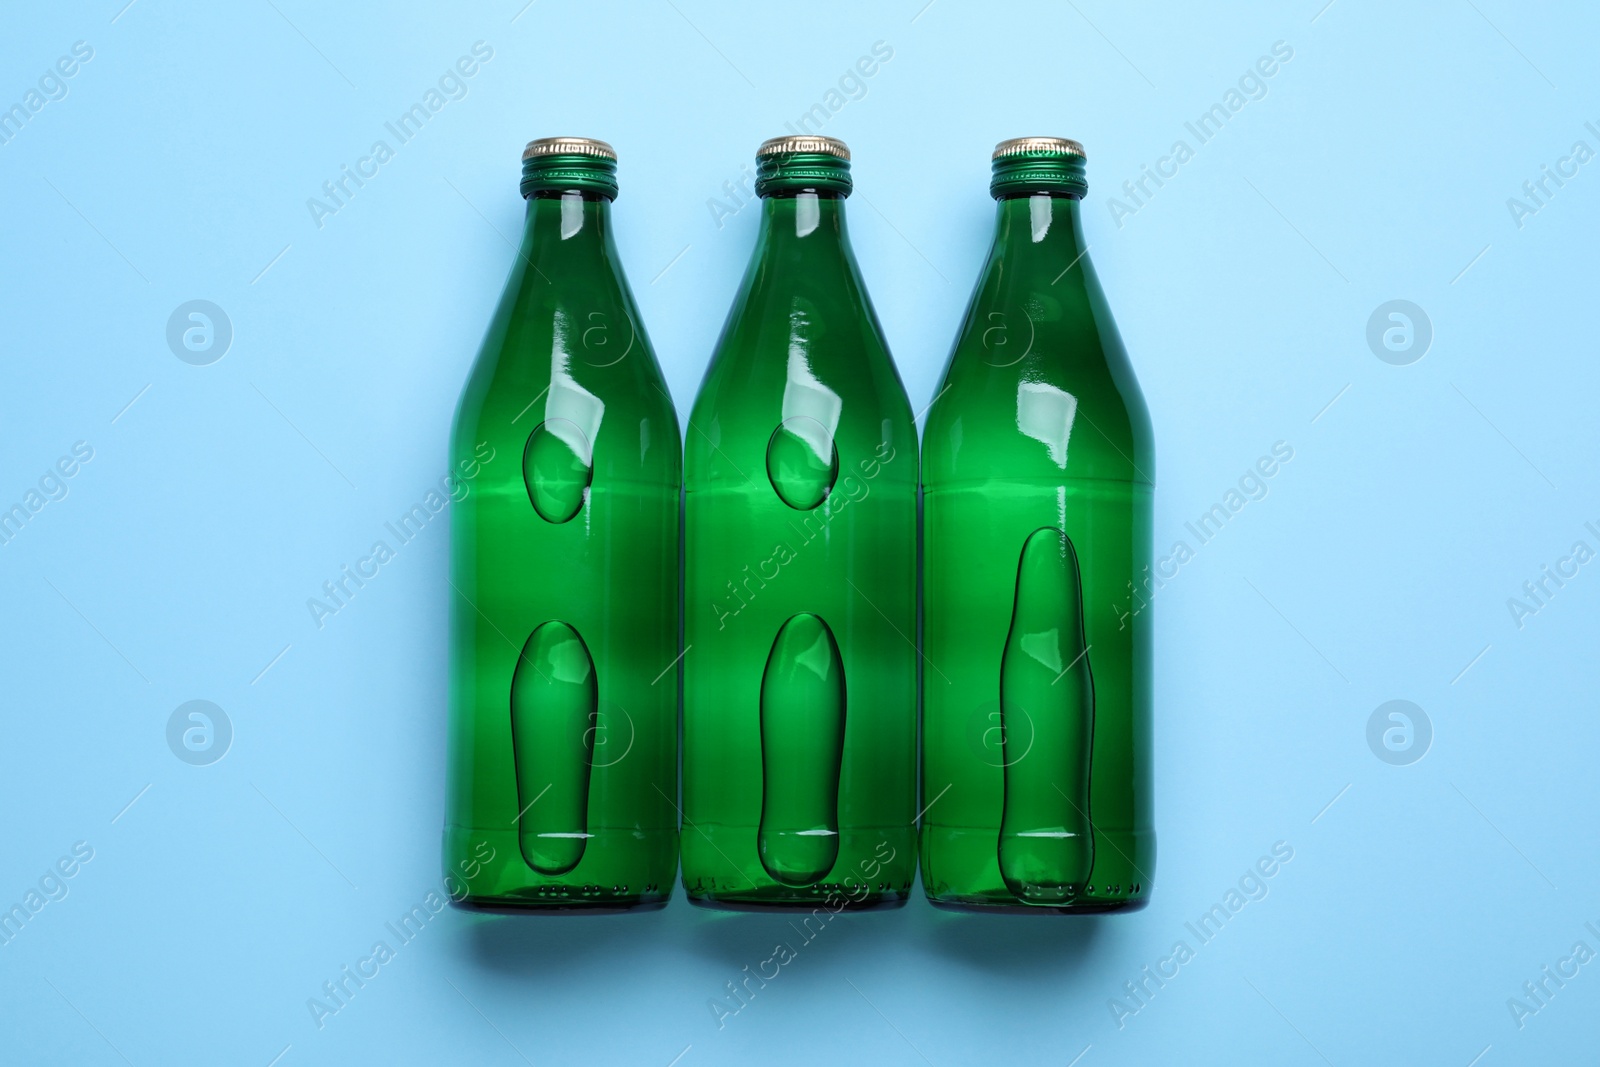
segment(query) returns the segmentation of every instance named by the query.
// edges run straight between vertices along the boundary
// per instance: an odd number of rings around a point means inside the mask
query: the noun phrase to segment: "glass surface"
[[[975,909],[1088,912],[1138,908],[1147,902],[1154,862],[1150,774],[1151,630],[1141,586],[1150,556],[1153,454],[1148,414],[1082,240],[1077,198],[1024,194],[998,202],[996,236],[926,422],[923,450],[923,650],[922,876],[934,904]]]
[[[619,263],[610,230],[610,201],[594,193],[539,194],[528,201],[525,233],[505,291],[459,403],[451,446],[457,498],[451,505],[451,689],[445,872],[452,896],[470,907],[525,909],[614,909],[663,905],[671,892],[677,858],[676,759],[681,453],[677,418]]]
[[[765,198],[758,245],[695,403],[686,438],[686,557],[683,877],[691,902],[722,907],[870,907],[903,904],[914,874],[916,444],[913,417],[848,245],[842,198],[802,192]]]

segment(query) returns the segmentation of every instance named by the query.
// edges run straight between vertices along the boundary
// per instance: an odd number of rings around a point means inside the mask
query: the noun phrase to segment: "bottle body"
[[[924,670],[922,874],[930,901],[955,908],[1094,912],[1138,908],[1148,899],[1154,856],[1150,782],[1151,630],[1142,595],[1150,554],[1154,454],[1148,415],[1082,239],[1076,197],[1041,192],[999,199],[996,240],[965,317],[926,425],[923,454]]]
[[[528,204],[527,231],[506,289],[458,405],[451,443],[453,464],[477,460],[477,472],[451,510],[451,682],[445,876],[456,902],[481,908],[611,910],[665,905],[677,865],[676,761],[681,446],[676,416],[617,259],[609,228],[609,198],[588,191],[534,194]]]
[[[859,908],[903,904],[915,869],[915,556],[917,453],[912,415],[846,241],[842,199],[805,191],[766,197],[759,243],[696,401],[685,443],[686,520],[683,875],[692,902],[725,907]]]

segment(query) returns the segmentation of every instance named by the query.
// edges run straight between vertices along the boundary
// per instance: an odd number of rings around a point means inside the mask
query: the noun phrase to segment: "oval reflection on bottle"
[[[523,455],[523,475],[530,501],[538,514],[547,521],[556,524],[564,523],[575,517],[582,508],[593,477],[591,444],[575,423],[565,419],[550,419],[536,427],[528,438]]]
[[[839,469],[838,453],[832,436],[820,422],[808,416],[796,416],[786,420],[774,430],[767,447],[766,464],[769,480],[777,494],[789,507],[804,511],[814,509],[824,501],[833,488]]]

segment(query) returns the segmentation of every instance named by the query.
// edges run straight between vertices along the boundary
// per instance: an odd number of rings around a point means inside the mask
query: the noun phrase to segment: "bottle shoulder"
[[[459,455],[486,440],[497,449],[521,455],[534,433],[547,424],[557,428],[598,473],[602,467],[614,478],[645,471],[650,479],[677,478],[682,466],[681,432],[675,407],[647,336],[632,309],[625,305],[554,301],[533,309],[524,302],[508,314],[496,313],[458,400],[452,432],[452,450]]]
[[[771,343],[771,337],[751,345],[722,344],[698,391],[685,431],[685,469],[689,484],[761,480],[774,459],[774,441],[787,436],[802,444],[824,464],[836,461],[841,471],[876,457],[895,457],[893,482],[903,476],[915,485],[917,444],[915,423],[908,398],[885,347],[858,338],[843,344],[835,332],[826,345]]]
[[[608,274],[608,284],[584,288],[565,278],[560,285],[542,279],[527,269],[514,273],[486,331],[469,375],[468,392],[475,383],[483,389],[547,383],[562,376],[601,390],[630,390],[640,385],[653,387],[650,392],[665,391],[664,379],[643,321],[622,278]]]
[[[925,480],[988,478],[1004,470],[1022,470],[1043,463],[1043,476],[1154,482],[1153,438],[1147,406],[1110,309],[1087,254],[1050,254],[997,243],[979,276],[929,410],[923,441]]]
[[[830,289],[820,294],[768,284],[749,285],[749,281],[737,296],[696,395],[690,422],[702,422],[746,413],[763,420],[813,408],[836,409],[846,418],[912,424],[910,403],[878,320],[862,289],[853,294]]]
[[[843,232],[825,227],[793,233],[764,230],[734,299],[694,402],[684,439],[688,484],[743,483],[769,466],[769,446],[787,430],[794,438],[780,452],[792,445],[825,466],[836,458],[841,471],[853,463],[868,462],[881,446],[900,456],[916,456],[916,432],[910,404],[864,282]],[[900,460],[895,472],[907,470],[914,485],[915,465]]]

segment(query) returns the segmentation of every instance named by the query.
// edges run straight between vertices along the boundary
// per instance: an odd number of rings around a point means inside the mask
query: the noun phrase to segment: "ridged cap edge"
[[[844,142],[834,138],[815,135],[787,135],[769,139],[761,144],[757,151],[757,158],[776,154],[817,153],[831,155],[848,162],[851,158],[850,151]]]
[[[1074,155],[1086,160],[1086,153],[1082,144],[1069,138],[1032,136],[1008,139],[997,144],[991,159],[998,159],[1008,156],[1029,153],[1036,153],[1066,155]]]
[[[533,140],[527,144],[522,157],[524,161],[541,156],[556,155],[585,155],[617,161],[617,153],[610,144],[602,140],[578,137],[547,137]]]

